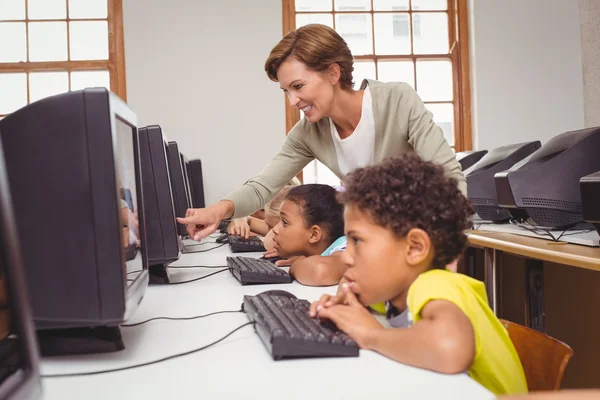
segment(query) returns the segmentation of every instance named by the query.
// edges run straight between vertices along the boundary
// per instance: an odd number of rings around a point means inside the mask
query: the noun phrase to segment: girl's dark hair
[[[338,238],[344,235],[343,206],[338,201],[336,197],[336,191],[332,186],[321,184],[305,184],[293,188],[288,194],[285,200],[292,201],[300,207],[301,213],[306,223],[307,227],[314,225],[319,225],[325,230],[327,239],[331,244]]]

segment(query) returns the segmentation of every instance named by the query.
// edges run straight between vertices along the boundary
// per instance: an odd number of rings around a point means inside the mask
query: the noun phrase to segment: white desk
[[[465,374],[455,375],[444,375],[403,365],[370,351],[361,350],[358,358],[309,359],[273,361],[251,325],[243,328],[219,344],[194,354],[153,365],[120,372],[81,377],[42,379],[46,400],[54,400],[181,399],[238,399],[242,398],[287,399],[444,399],[491,399],[493,395]],[[155,321],[136,327],[122,328],[126,349],[117,353],[42,359],[42,374],[54,374],[101,370],[142,363],[203,346],[220,338],[235,328],[249,321],[243,313],[215,315],[193,321]],[[193,283],[171,286],[150,286],[137,312],[128,324],[158,316],[193,316],[220,310],[238,310],[244,294],[255,294],[272,289],[286,290],[310,301],[315,300],[323,293],[336,293],[336,287],[320,288],[305,287],[295,282],[291,284],[243,286],[227,271]],[[174,265],[225,265],[225,257],[231,254],[228,245],[209,252],[183,255]],[[214,269],[171,269],[172,280],[186,280],[214,272]],[[206,248],[215,246],[207,243]]]

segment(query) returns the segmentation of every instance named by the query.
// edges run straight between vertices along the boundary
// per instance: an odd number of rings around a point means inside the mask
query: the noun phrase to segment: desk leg
[[[485,283],[489,304],[496,316],[498,311],[497,296],[498,264],[501,258],[502,252],[498,250],[490,248],[484,248],[485,261],[484,282]]]
[[[545,322],[544,291],[543,262],[538,260],[527,260],[526,267],[526,320],[530,328],[546,333]]]

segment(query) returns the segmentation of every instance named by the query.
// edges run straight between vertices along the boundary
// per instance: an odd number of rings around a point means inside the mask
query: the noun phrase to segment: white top
[[[465,374],[445,375],[401,364],[372,351],[360,350],[360,357],[308,359],[274,361],[252,327],[248,325],[216,345],[196,353],[150,366],[120,372],[72,378],[47,378],[42,380],[45,400],[71,400],[142,399],[146,400],[187,399],[348,399],[492,399],[496,397]],[[43,358],[41,365],[43,374],[68,373],[116,368],[149,361],[201,347],[222,337],[249,319],[242,313],[216,315],[189,321],[156,321],[135,327],[122,328],[125,350],[113,353],[77,356]],[[158,316],[193,316],[221,310],[239,310],[244,294],[254,295],[267,290],[284,290],[311,301],[317,300],[323,293],[336,294],[337,287],[308,287],[295,282],[291,284],[242,286],[228,271],[195,282],[181,285],[153,285],[149,287],[138,309],[129,324]],[[225,265],[225,257],[232,255],[227,245],[208,252],[183,255],[174,265]],[[215,269],[171,269],[172,281],[187,280],[213,273]],[[208,249],[214,247],[215,235],[194,249]],[[261,257],[261,253],[243,253],[244,256]]]
[[[374,163],[375,128],[371,95],[368,87],[364,89],[361,118],[357,126],[352,134],[346,138],[341,139],[335,125],[331,119],[329,119],[330,123],[331,133],[334,144],[340,172],[345,175],[357,168],[365,167]]]

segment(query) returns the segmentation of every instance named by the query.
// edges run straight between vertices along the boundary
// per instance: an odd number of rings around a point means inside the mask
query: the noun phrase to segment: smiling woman
[[[305,117],[292,128],[279,152],[267,165],[260,174],[216,204],[204,209],[190,209],[179,222],[186,225],[191,238],[199,240],[215,231],[220,221],[224,218],[246,216],[263,207],[283,186],[312,160],[317,159],[341,179],[353,169],[379,163],[385,159],[407,153],[416,153],[425,160],[434,162],[443,166],[447,174],[456,180],[462,192],[466,194],[466,183],[459,164],[441,129],[433,121],[432,116],[412,87],[405,83],[364,80],[358,90],[353,89],[353,56],[345,40],[333,28],[318,24],[309,24],[287,34],[272,50],[265,64],[265,69],[270,79],[277,82],[287,95],[292,106],[304,111]]]

